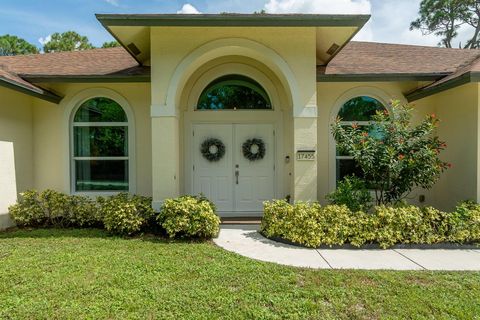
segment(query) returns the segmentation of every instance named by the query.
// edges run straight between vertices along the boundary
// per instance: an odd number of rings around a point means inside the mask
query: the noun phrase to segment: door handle
[[[239,183],[239,171],[237,170],[235,172],[236,182],[237,186]]]

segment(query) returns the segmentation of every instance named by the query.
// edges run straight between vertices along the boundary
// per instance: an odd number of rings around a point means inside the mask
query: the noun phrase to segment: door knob
[[[236,182],[237,186],[239,183],[239,171],[237,170],[235,172]]]

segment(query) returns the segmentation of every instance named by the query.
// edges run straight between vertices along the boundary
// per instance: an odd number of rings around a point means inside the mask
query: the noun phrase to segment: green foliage
[[[55,33],[51,35],[51,40],[44,44],[43,49],[45,53],[67,51],[76,51],[90,49],[94,48],[86,36],[83,36],[74,31],[68,31],[61,33]]]
[[[271,103],[267,93],[265,91],[256,81],[246,77],[236,75],[238,76],[225,76],[218,79],[211,83],[202,93],[199,99],[197,106],[198,109],[271,109]]]
[[[101,197],[97,198],[99,205],[100,213],[103,218],[103,222],[106,230],[112,233],[122,235],[131,235],[140,231],[146,226],[148,222],[154,215],[154,211],[151,205],[152,198],[135,195],[131,196],[127,193],[118,193],[120,194],[105,198]]]
[[[452,41],[458,36],[458,32],[461,26],[467,26],[473,29],[472,35],[463,48],[475,49],[479,47],[480,43],[478,38],[480,29],[479,21],[480,15],[480,2],[476,0],[422,0],[420,4],[419,13],[419,17],[411,23],[410,30],[417,29],[421,30],[423,34],[434,34],[442,38],[439,44],[448,48],[452,48]]]
[[[438,179],[441,173],[451,165],[439,159],[439,154],[446,146],[434,133],[439,121],[434,114],[427,116],[417,125],[411,125],[412,108],[407,105],[403,105],[396,101],[392,101],[392,113],[384,112],[377,112],[372,121],[367,127],[367,131],[356,124],[347,127],[341,124],[340,118],[332,126],[332,132],[340,152],[352,156],[362,170],[365,179],[370,184],[374,186],[377,205],[384,204],[394,204],[402,200],[416,187],[420,187],[424,189],[430,189]]]
[[[210,201],[203,197],[184,196],[174,199],[166,199],[156,220],[166,231],[170,238],[178,237],[199,238],[206,239],[214,237],[219,233],[220,218],[216,215],[215,208]]]
[[[480,272],[446,272],[363,270],[318,270],[307,268],[298,268],[257,261],[227,251],[209,242],[166,241],[146,235],[130,239],[109,236],[105,231],[93,229],[47,229],[29,230],[21,229],[0,233],[0,319],[235,319],[339,319],[477,319],[480,314]]]
[[[105,42],[102,44],[102,48],[107,48],[120,47],[120,43],[119,43],[116,41],[108,41],[110,42]]]
[[[453,213],[446,213],[430,207],[421,208],[414,206],[392,207],[378,206],[370,214],[361,211],[352,212],[345,206],[332,205],[323,207],[316,203],[311,204],[300,202],[294,205],[282,201],[265,202],[264,207],[264,216],[262,220],[261,231],[266,237],[279,237],[303,245],[311,247],[317,247],[321,245],[340,245],[347,243],[357,246],[372,243],[378,243],[383,249],[398,244],[431,244],[445,242],[456,242],[461,243],[480,242],[480,205],[469,203],[460,204]]]
[[[9,207],[9,213],[16,224],[20,226],[45,227],[84,227],[95,226],[99,224],[100,220],[95,202],[86,197],[78,196],[70,196],[51,190],[47,190],[41,193],[33,190],[21,194],[18,203]]]
[[[373,200],[369,190],[366,185],[365,181],[354,176],[352,177],[345,177],[343,180],[339,182],[335,191],[331,193],[326,197],[331,204],[338,205],[346,205],[350,210],[354,212],[361,211],[369,211],[372,205]]]
[[[31,44],[25,40],[16,36],[6,34],[0,37],[0,56],[11,56],[15,55],[34,54],[39,53],[38,48]]]
[[[49,190],[39,193],[33,190],[22,193],[17,203],[9,208],[10,215],[16,224],[21,227],[83,227],[102,226],[111,233],[126,236],[142,231],[155,232],[166,232],[170,237],[211,238],[218,235],[220,220],[216,213],[215,205],[206,198],[202,196],[195,197],[189,196],[166,200],[160,214],[156,215],[151,205],[152,199],[147,197],[122,193],[107,197],[99,197],[95,200],[83,196],[69,195]]]
[[[453,241],[462,242],[475,241],[480,238],[480,205],[474,202],[470,201],[466,201],[461,203],[457,206],[455,211],[453,215],[449,216],[450,224],[452,227],[449,231],[451,239],[449,240]]]

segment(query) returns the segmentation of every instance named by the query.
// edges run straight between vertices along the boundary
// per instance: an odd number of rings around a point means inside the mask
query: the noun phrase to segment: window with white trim
[[[128,132],[129,127],[128,118],[124,110],[118,103],[111,99],[103,97],[96,97],[83,102],[74,115],[72,123],[72,171],[73,179],[72,184],[75,192],[116,192],[129,190],[129,155]]]
[[[355,124],[364,129],[367,130],[367,126],[372,123],[372,118],[378,111],[383,112],[388,111],[382,103],[376,99],[368,96],[359,96],[349,100],[345,103],[343,105],[338,113],[338,117],[342,121],[339,123],[343,126],[350,126]],[[336,182],[343,180],[347,176],[353,176],[362,177],[363,173],[353,158],[347,154],[342,154],[337,148],[336,153]],[[375,132],[368,132],[369,135],[375,135]]]

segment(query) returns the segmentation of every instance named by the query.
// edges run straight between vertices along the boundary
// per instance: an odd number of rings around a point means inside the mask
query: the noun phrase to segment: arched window
[[[128,119],[124,110],[118,103],[111,99],[102,97],[98,97],[87,100],[79,107],[73,118],[72,125],[73,142],[72,151],[73,155],[72,160],[73,187],[75,192],[107,191],[129,191],[129,170]]]
[[[338,113],[338,116],[341,120],[341,125],[350,126],[355,123],[361,128],[364,127],[367,131],[367,126],[372,123],[372,117],[379,111],[383,112],[383,111],[387,110],[383,104],[374,98],[366,96],[360,96],[349,100],[345,103],[343,105]],[[351,156],[340,153],[338,149],[336,152],[336,180],[339,181],[345,177],[354,175],[358,177],[362,177],[363,173]],[[369,132],[370,136],[376,134],[375,132]]]
[[[197,110],[231,110],[244,109],[251,110],[258,109],[262,110],[267,109],[272,109],[271,103],[268,95],[261,85],[255,81],[247,77],[239,75],[227,75],[219,78],[212,82],[204,89],[199,99],[197,106]]]

